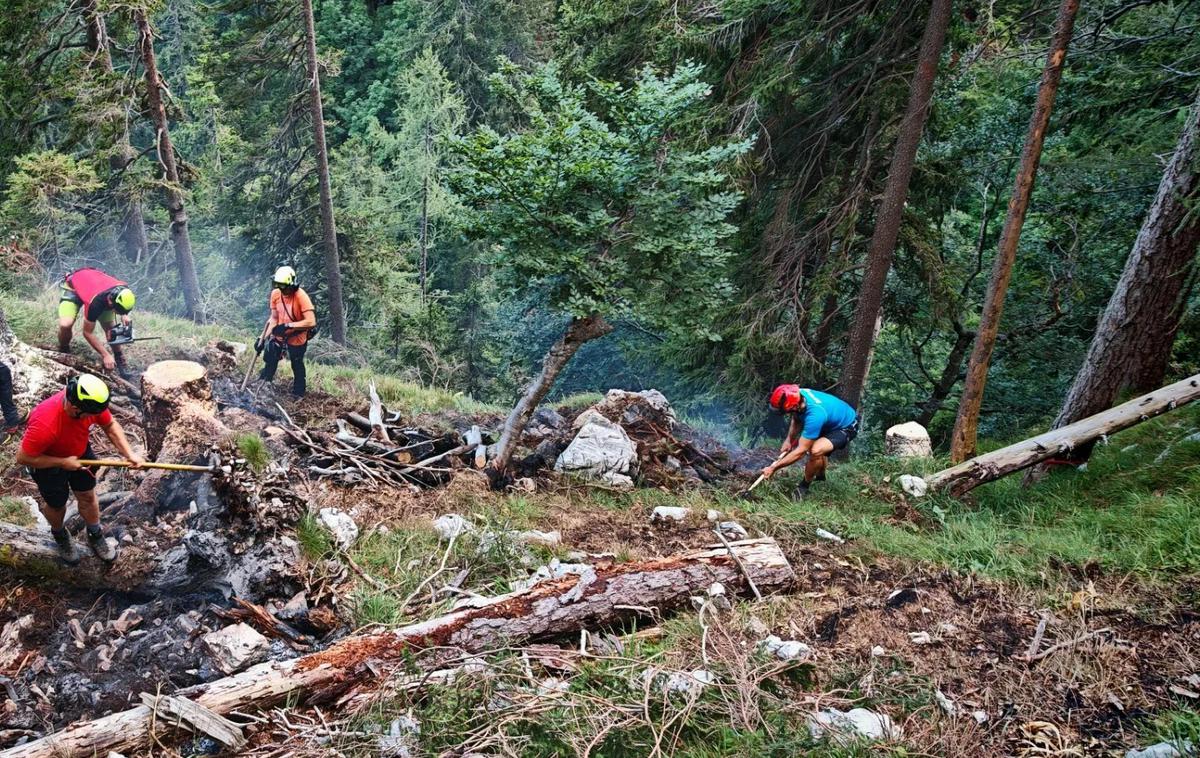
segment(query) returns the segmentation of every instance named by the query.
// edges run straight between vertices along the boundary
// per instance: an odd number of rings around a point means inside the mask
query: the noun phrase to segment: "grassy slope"
[[[759,500],[743,501],[721,492],[668,493],[652,489],[627,494],[574,488],[567,497],[582,509],[616,513],[663,504],[686,504],[700,511],[710,507],[738,515],[746,524],[791,540],[813,542],[817,526],[851,539],[851,552],[868,561],[881,554],[1038,588],[1061,605],[1063,578],[1094,567],[1109,575],[1131,575],[1140,583],[1156,585],[1200,572],[1200,441],[1181,441],[1200,427],[1200,407],[1189,407],[1120,434],[1098,450],[1086,471],[1064,470],[1028,490],[1014,476],[979,489],[970,504],[937,497],[919,504],[921,523],[893,518],[898,500],[892,480],[915,465],[881,458],[858,459],[840,467],[806,501],[791,500],[788,479],[766,485]],[[762,720],[753,728],[742,728],[724,695],[704,695],[682,715],[660,705],[652,708],[660,724],[677,717],[676,755],[788,754],[865,755],[865,750],[813,746],[796,715],[775,701],[757,703]],[[443,549],[423,519],[413,519],[362,540],[353,551],[357,564],[392,588],[384,593],[362,585],[353,599],[361,622],[401,623],[435,611],[420,597],[405,607],[405,599],[440,565]],[[385,703],[365,721],[387,723],[399,713],[414,707],[423,724],[423,742],[428,749],[455,747],[462,734],[481,726],[483,706],[504,686],[521,687],[527,674],[520,661],[501,655],[490,660],[494,675],[466,686],[434,687],[423,700]],[[700,631],[694,616],[667,621],[665,639],[633,646],[615,659],[588,662],[570,681],[575,696],[615,702],[627,696],[630,680],[651,662],[695,652]],[[389,406],[410,412],[493,410],[461,396],[414,386],[362,369],[315,365],[309,370],[312,383],[326,391],[362,393],[373,378]],[[495,496],[464,494],[439,502],[440,510],[458,510],[495,526],[554,529],[552,495]],[[567,754],[578,746],[571,741],[596,730],[587,715],[568,708],[548,710],[533,721],[515,721],[510,732],[527,745],[527,754]],[[518,550],[502,543],[481,552],[470,538],[456,544],[448,564],[470,569],[463,587],[486,594],[507,590]],[[144,313],[138,319],[141,334],[172,334],[175,347],[197,351],[212,337],[245,340],[247,336]],[[21,338],[46,344],[52,332],[52,301],[7,303],[8,318]],[[603,755],[642,755],[656,732],[639,723],[616,728],[604,745]],[[1145,722],[1146,739],[1200,732],[1195,715],[1167,711]],[[311,558],[333,550],[327,534],[311,519],[299,529],[300,541]],[[929,706],[928,687],[912,703],[912,693],[878,701],[908,710]],[[138,349],[143,361],[162,348],[149,343]],[[923,471],[935,470],[946,462],[938,459],[914,466]],[[803,688],[804,668],[784,674]],[[345,744],[346,753],[359,754],[356,745]],[[621,557],[624,545],[609,546]]]

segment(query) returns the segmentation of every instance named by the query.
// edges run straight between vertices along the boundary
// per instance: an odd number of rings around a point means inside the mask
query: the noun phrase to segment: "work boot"
[[[804,499],[809,494],[810,486],[809,482],[801,480],[794,490],[793,495],[794,499]]]
[[[3,433],[6,436],[17,434],[22,426],[28,421],[28,413],[24,413],[18,415],[15,419],[5,422]]]
[[[87,537],[89,545],[96,556],[103,561],[107,562],[111,562],[115,560],[117,556],[117,551],[107,538],[102,529],[89,527],[87,530]]]
[[[63,529],[52,529],[51,532],[60,557],[65,563],[72,566],[76,565],[80,562],[81,557],[72,538],[65,528]]]

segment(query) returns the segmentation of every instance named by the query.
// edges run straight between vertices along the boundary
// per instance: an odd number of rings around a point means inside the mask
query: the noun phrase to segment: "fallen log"
[[[960,496],[980,485],[1059,456],[1068,454],[1075,448],[1137,424],[1200,398],[1200,373],[1071,424],[974,458],[925,478],[915,477],[902,477],[902,485],[907,493],[920,497],[930,491],[944,490],[955,496]]]
[[[613,625],[638,614],[634,608],[650,608],[657,612],[686,605],[691,595],[702,594],[714,582],[722,582],[729,591],[748,592],[748,576],[760,590],[779,590],[794,582],[794,573],[777,544],[771,539],[756,539],[646,562],[599,565],[583,575],[544,581],[532,587],[460,608],[440,617],[386,632],[345,638],[326,650],[287,661],[261,663],[241,673],[176,693],[219,716],[266,707],[293,696],[326,701],[385,685],[416,649],[452,646],[474,654],[502,645],[572,633],[582,628]],[[53,735],[0,752],[0,758],[64,758],[135,749],[151,740],[151,708],[140,706],[95,720],[71,725]]]

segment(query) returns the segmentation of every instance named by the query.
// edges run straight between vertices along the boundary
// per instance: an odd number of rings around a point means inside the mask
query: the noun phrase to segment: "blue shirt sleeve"
[[[803,423],[803,430],[801,435],[804,439],[815,440],[820,439],[823,428],[828,419],[828,414],[824,408],[811,406],[806,411]]]

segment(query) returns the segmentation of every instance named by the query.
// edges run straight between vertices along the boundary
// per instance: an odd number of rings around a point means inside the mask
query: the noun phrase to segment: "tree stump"
[[[216,408],[206,370],[201,364],[191,361],[169,360],[151,364],[142,375],[143,423],[146,439],[146,452],[151,459],[158,459],[169,429],[178,422],[185,412],[211,417],[215,420]]]

